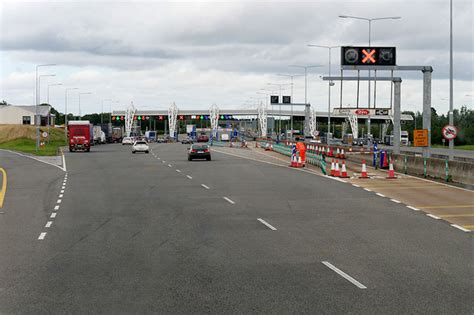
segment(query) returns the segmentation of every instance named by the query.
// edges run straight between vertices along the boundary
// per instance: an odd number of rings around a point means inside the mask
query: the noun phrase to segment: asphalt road
[[[473,284],[472,236],[438,220],[433,220],[400,204],[348,184],[305,172],[216,152],[212,161],[186,161],[185,145],[154,144],[152,154],[131,154],[130,147],[118,145],[97,146],[89,153],[66,153],[67,176],[57,168],[45,165],[40,173],[32,172],[37,166],[18,158],[0,161],[9,174],[9,186],[0,220],[0,313],[330,313],[394,313],[470,314],[473,310]],[[64,191],[58,205],[57,200],[62,186]]]

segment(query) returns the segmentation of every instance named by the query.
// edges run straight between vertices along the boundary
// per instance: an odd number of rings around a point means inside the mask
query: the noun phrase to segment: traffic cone
[[[343,147],[341,150],[341,159],[345,159],[345,153]]]
[[[295,155],[291,155],[290,162],[290,167],[296,167],[296,157]]]
[[[362,162],[362,169],[361,174],[359,178],[363,179],[367,179],[369,178],[367,172],[366,166],[366,162],[364,159]]]
[[[330,149],[330,157],[334,157],[334,154],[332,146]]]
[[[303,167],[302,161],[300,156],[298,154],[297,166],[298,168]]]
[[[330,176],[333,176],[334,178],[335,174],[335,170],[334,159],[332,159],[331,162]]]
[[[329,157],[331,157],[330,153],[330,149],[328,145],[326,155]]]
[[[394,173],[394,169],[393,164],[391,159],[389,165],[388,177],[387,175],[386,179],[395,179],[397,178]]]
[[[383,161],[383,165],[382,168],[387,168],[388,166],[388,155],[386,150],[385,152]]]
[[[336,158],[340,158],[340,150],[338,147],[336,153]]]
[[[334,176],[336,177],[340,177],[341,173],[340,175],[339,163],[337,159],[336,161],[335,168]]]
[[[342,164],[342,168],[340,178],[349,178],[349,176],[348,176],[345,164],[345,162],[343,159]]]

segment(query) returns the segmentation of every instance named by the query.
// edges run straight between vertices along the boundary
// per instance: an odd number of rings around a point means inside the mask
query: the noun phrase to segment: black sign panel
[[[271,94],[270,99],[271,104],[278,104],[279,102],[279,96],[272,95]]]
[[[389,110],[387,109],[375,109],[375,115],[389,115]]]
[[[289,96],[282,96],[282,103],[287,104],[291,104],[291,97]]]
[[[396,66],[396,47],[362,47],[342,46],[341,49],[341,65],[345,65],[348,66],[352,65],[356,66]]]

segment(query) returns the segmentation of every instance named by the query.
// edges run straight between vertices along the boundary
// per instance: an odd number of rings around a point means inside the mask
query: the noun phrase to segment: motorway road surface
[[[184,144],[153,144],[153,154],[131,154],[130,147],[118,145],[95,146],[90,153],[66,153],[67,174],[58,168],[0,151],[0,166],[7,170],[9,182],[0,221],[0,313],[314,313],[393,313],[468,314],[473,312],[473,282],[472,235],[453,228],[446,222],[431,219],[400,204],[353,186],[310,173],[221,153],[213,152],[213,161],[187,161]]]

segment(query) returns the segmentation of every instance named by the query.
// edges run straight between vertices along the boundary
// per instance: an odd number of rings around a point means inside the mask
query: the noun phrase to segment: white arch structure
[[[261,102],[257,109],[258,111],[258,119],[260,127],[261,133],[261,137],[267,138],[267,109],[266,104],[265,106],[263,102]]]
[[[212,104],[209,110],[211,127],[212,131],[212,139],[218,138],[217,137],[217,133],[219,117],[219,109],[217,105],[216,104]]]
[[[174,102],[173,102],[168,109],[169,129],[169,135],[171,138],[175,138],[176,127],[178,111],[178,108]]]
[[[136,108],[134,106],[132,101],[130,105],[126,110],[125,115],[125,132],[127,137],[130,137],[132,127],[134,119],[134,116],[136,112]]]

